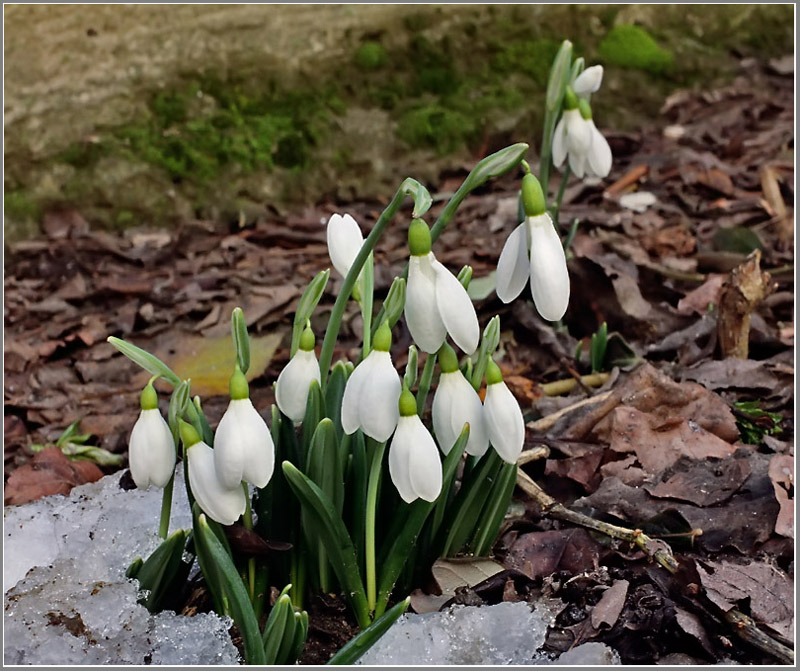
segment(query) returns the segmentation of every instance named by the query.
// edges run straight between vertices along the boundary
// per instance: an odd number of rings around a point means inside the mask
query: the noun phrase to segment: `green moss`
[[[630,24],[622,24],[613,27],[599,45],[599,56],[606,64],[643,70],[656,74],[660,74],[670,68],[673,63],[673,57],[670,51],[661,48],[649,34],[640,27]]]
[[[444,155],[459,149],[468,141],[476,136],[475,118],[436,102],[415,107],[405,112],[399,121],[398,136],[414,148],[422,148],[433,149],[440,155]]]
[[[549,39],[538,39],[534,40],[524,40],[508,44],[502,52],[495,57],[494,62],[496,69],[505,73],[520,72],[526,74],[540,86],[546,86],[550,67],[559,48],[559,43]]]
[[[120,228],[126,228],[130,226],[134,223],[135,219],[134,213],[128,210],[122,210],[116,213],[114,221],[116,226]]]
[[[373,70],[378,69],[385,65],[388,59],[388,54],[386,50],[380,43],[373,41],[369,41],[362,44],[358,49],[355,56],[355,62],[361,68],[368,70]]]
[[[22,190],[10,191],[4,193],[4,216],[18,220],[38,220],[41,215],[41,210],[40,205],[35,202]]]

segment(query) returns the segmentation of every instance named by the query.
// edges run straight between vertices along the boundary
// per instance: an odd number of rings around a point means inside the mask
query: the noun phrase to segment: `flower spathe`
[[[441,492],[442,482],[442,467],[435,441],[416,413],[416,403],[410,392],[406,389],[400,402],[400,417],[389,450],[389,464],[390,476],[402,499],[409,504],[419,498],[429,502],[435,501]]]
[[[268,426],[256,409],[249,398],[231,400],[216,430],[213,453],[215,466],[220,482],[229,489],[236,487],[241,488],[241,481],[248,482],[260,488],[266,487],[273,473],[274,467],[274,446]]]
[[[328,248],[332,264],[342,277],[346,277],[363,244],[364,240],[360,227],[352,216],[348,214],[334,214],[329,219],[326,230]]]
[[[220,481],[215,466],[215,450],[201,440],[187,447],[187,452],[189,483],[192,493],[201,509],[212,519],[223,525],[231,525],[245,512],[247,503],[243,486],[240,481],[234,488],[227,487]]]
[[[343,430],[349,435],[360,429],[368,436],[380,442],[387,441],[396,428],[399,416],[398,403],[402,389],[399,376],[393,365],[387,344],[382,342],[381,329],[389,330],[384,324],[375,336],[375,348],[354,370],[347,381],[342,401],[341,416]]]
[[[490,362],[487,371],[487,385],[484,405],[485,419],[489,440],[500,457],[508,463],[516,463],[523,447],[525,435],[525,428],[521,410],[517,401],[502,379],[499,369],[494,362]]]
[[[152,485],[162,488],[166,486],[173,474],[176,461],[176,452],[171,432],[167,423],[157,408],[142,409],[130,435],[128,456],[131,475],[137,487],[146,490]]]
[[[568,306],[570,291],[570,285],[563,246],[547,212],[533,216],[526,216],[525,221],[514,230],[505,243],[498,262],[496,277],[496,291],[499,298],[505,303],[511,302],[520,294],[528,279],[537,310],[544,319],[556,321],[562,318]]]
[[[321,378],[319,364],[314,351],[314,337],[309,327],[305,329],[301,338],[300,347],[280,374],[276,383],[275,392],[276,403],[283,414],[296,423],[302,422],[305,416],[310,386],[315,380],[319,385]]]

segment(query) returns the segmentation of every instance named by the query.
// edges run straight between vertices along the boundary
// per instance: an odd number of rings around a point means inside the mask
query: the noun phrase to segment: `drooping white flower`
[[[241,486],[242,481],[248,482],[260,488],[265,487],[271,478],[274,468],[274,446],[268,426],[250,400],[245,378],[238,365],[231,379],[231,401],[218,426],[215,435],[213,454],[217,477],[224,487],[231,489]]]
[[[350,214],[334,214],[329,219],[326,230],[329,253],[333,265],[342,277],[346,277],[363,244],[364,240],[360,227]]]
[[[176,451],[171,432],[168,425],[158,409],[157,395],[151,381],[145,387],[141,396],[141,412],[131,432],[129,443],[129,452],[128,456],[131,475],[137,487],[146,490],[152,485],[162,488],[166,486],[173,474],[176,461]]]
[[[310,328],[306,327],[300,340],[299,348],[280,374],[276,383],[275,392],[275,398],[279,409],[295,423],[302,422],[305,416],[310,385],[315,381],[320,384],[321,378],[319,364],[314,351],[314,336]]]
[[[400,378],[392,363],[390,352],[391,336],[388,325],[384,322],[375,334],[372,351],[354,370],[347,381],[342,400],[341,416],[343,430],[349,435],[360,429],[368,436],[380,442],[387,441],[396,428],[398,420],[398,400],[402,391]]]
[[[188,465],[189,486],[194,497],[201,509],[211,518],[223,525],[231,525],[246,511],[246,497],[241,481],[234,488],[228,488],[220,481],[215,466],[215,450],[202,441],[190,425],[183,423],[181,433],[186,450]]]
[[[421,349],[428,353],[438,352],[448,333],[456,344],[467,354],[472,354],[477,348],[479,337],[479,326],[474,306],[466,291],[456,277],[439,262],[430,250],[430,232],[423,220],[415,219],[409,228],[409,245],[411,253],[406,292],[405,317],[412,338]]]
[[[516,463],[524,445],[525,431],[524,420],[518,403],[504,382],[499,367],[490,360],[486,375],[487,385],[484,406],[486,424],[489,441],[503,460],[509,463]]]
[[[572,89],[577,96],[581,97],[585,97],[598,91],[602,83],[603,75],[603,65],[594,65],[584,70],[575,80],[572,84]]]
[[[399,402],[399,421],[389,449],[389,464],[390,476],[402,499],[409,504],[419,498],[429,502],[435,501],[441,492],[442,482],[442,468],[438,450],[431,434],[423,424],[416,412],[416,401],[408,389],[404,389]]]
[[[454,351],[445,344],[439,354],[439,361],[442,371],[432,405],[432,417],[435,436],[440,448],[445,455],[449,453],[462,431],[465,423],[469,423],[470,431],[466,449],[467,453],[474,456],[482,456],[488,448],[488,441],[483,414],[483,406],[477,393],[458,368],[458,364]]]
[[[579,98],[571,88],[567,88],[564,111],[554,131],[552,143],[552,156],[554,165],[560,168],[568,157],[571,171],[579,178],[586,176],[605,177],[609,174],[612,161],[611,151],[607,141],[595,126],[587,96],[589,92],[596,91],[602,79],[602,72],[589,68],[576,79],[585,95]]]
[[[534,216],[529,216],[514,230],[505,243],[498,262],[496,277],[496,289],[498,297],[505,303],[511,302],[519,295],[528,279],[536,308],[544,319],[556,321],[562,318],[568,306],[570,291],[570,283],[563,246],[547,212]]]

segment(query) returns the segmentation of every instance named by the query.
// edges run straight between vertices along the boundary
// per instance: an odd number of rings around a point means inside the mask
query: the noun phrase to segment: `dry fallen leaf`
[[[794,489],[794,461],[792,456],[783,454],[776,454],[771,458],[768,472],[774,488],[776,498],[780,504],[780,508],[775,525],[775,533],[794,539],[794,501],[792,496]]]
[[[88,461],[70,461],[58,447],[49,447],[35,454],[29,463],[15,470],[10,476],[5,486],[4,495],[4,505],[22,504],[53,494],[68,494],[74,486],[97,481],[102,477],[103,473],[97,465]]]

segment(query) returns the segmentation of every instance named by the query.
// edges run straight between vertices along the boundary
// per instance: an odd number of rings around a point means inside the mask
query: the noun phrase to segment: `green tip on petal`
[[[150,410],[158,408],[158,398],[157,393],[153,385],[153,380],[151,379],[144,388],[141,394],[140,400],[141,410]]]
[[[486,373],[486,377],[487,385],[497,384],[503,381],[503,377],[499,367],[495,362],[490,359],[487,365]]]
[[[458,371],[458,359],[452,347],[451,347],[446,343],[439,349],[438,358],[442,373],[452,373]]]
[[[230,393],[231,400],[240,400],[249,398],[249,386],[245,376],[238,364],[237,363],[235,370],[230,379],[230,383],[229,387]]]
[[[546,202],[540,182],[533,174],[526,174],[522,180],[522,201],[526,216],[537,216],[543,214],[546,209]]]
[[[583,119],[588,120],[592,119],[592,111],[589,102],[583,98],[579,100],[578,108]]]
[[[192,425],[183,420],[179,420],[179,428],[181,439],[186,449],[187,449],[201,441],[201,437]]]
[[[399,400],[399,413],[401,417],[409,417],[417,414],[417,404],[413,394],[409,390],[405,385],[404,387]]]
[[[428,254],[431,250],[431,238],[430,231],[426,223],[421,219],[413,219],[409,227],[408,236],[409,249],[412,256],[423,256]]]
[[[299,349],[305,351],[312,351],[315,346],[315,336],[311,328],[307,325],[304,329],[301,335],[299,345]]]
[[[372,346],[374,350],[386,352],[390,351],[392,339],[391,331],[386,320],[383,322],[375,334],[373,340]]]
[[[579,107],[579,102],[577,96],[571,87],[567,87],[565,91],[564,100],[564,110],[571,110],[575,109]]]

